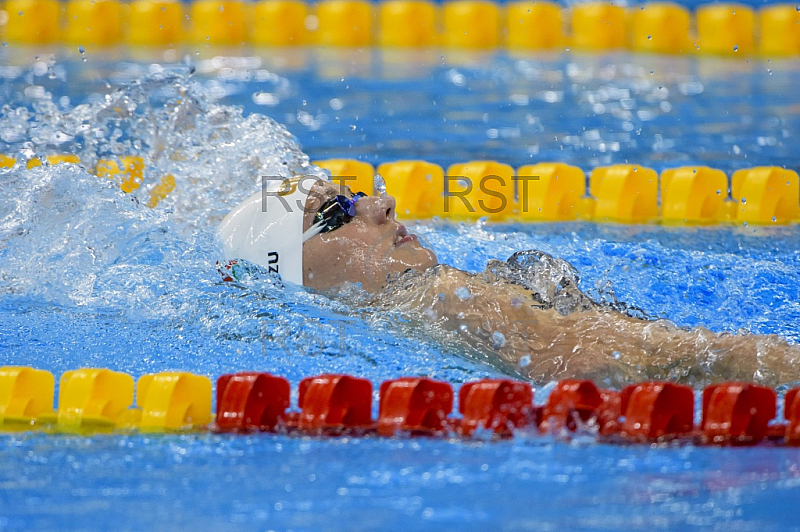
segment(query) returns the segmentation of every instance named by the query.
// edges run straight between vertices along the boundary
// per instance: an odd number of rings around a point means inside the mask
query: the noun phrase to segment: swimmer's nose
[[[386,195],[382,196],[371,196],[360,198],[356,204],[356,209],[357,215],[363,216],[371,222],[377,225],[385,224],[394,221],[396,204],[395,199],[391,196]]]

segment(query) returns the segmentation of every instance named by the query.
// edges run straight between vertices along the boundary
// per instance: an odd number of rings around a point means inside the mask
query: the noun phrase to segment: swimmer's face
[[[367,196],[359,199],[355,205],[356,215],[347,223],[329,232],[316,235],[305,242],[303,246],[304,286],[325,290],[347,282],[360,283],[365,290],[373,292],[380,290],[389,274],[410,269],[423,270],[438,263],[436,255],[421,245],[416,236],[407,232],[405,227],[395,220],[395,199],[390,196]],[[304,231],[313,225],[314,217],[324,203],[340,194],[350,197],[354,194],[345,186],[343,191],[338,184],[320,181],[314,185],[308,197],[304,219]]]

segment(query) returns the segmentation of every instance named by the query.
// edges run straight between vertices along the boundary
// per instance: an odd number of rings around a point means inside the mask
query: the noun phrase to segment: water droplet
[[[386,191],[386,184],[384,178],[378,173],[376,173],[373,179],[373,184],[375,193],[376,193],[380,196],[386,196],[387,192]]]
[[[506,339],[504,335],[499,331],[495,331],[492,335],[493,348],[500,349],[506,345]]]
[[[352,123],[349,127],[351,131],[355,131],[357,127],[357,126],[353,124]]]
[[[520,367],[527,367],[531,362],[531,358],[529,355],[525,355],[520,358],[519,363]]]
[[[457,288],[454,293],[459,299],[463,300],[467,299],[471,297],[471,293],[469,289],[466,287],[462,286],[458,288]]]
[[[654,70],[650,70],[650,75],[654,75]]]
[[[612,358],[615,360],[619,360],[621,356],[621,352],[619,351],[613,351],[612,354]]]
[[[738,52],[738,45],[734,45],[733,50],[734,52]]]
[[[651,35],[647,35],[647,39],[650,40],[652,39],[652,36]]]

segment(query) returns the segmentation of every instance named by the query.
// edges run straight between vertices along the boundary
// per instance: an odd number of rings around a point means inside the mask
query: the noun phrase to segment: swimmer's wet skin
[[[752,381],[771,386],[794,382],[800,374],[800,349],[778,336],[716,334],[704,328],[682,329],[665,320],[647,320],[633,317],[591,300],[579,290],[577,272],[567,262],[536,251],[517,253],[506,262],[491,260],[483,273],[473,274],[439,263],[436,255],[395,220],[395,200],[390,196],[354,195],[348,188],[310,176],[279,182],[247,199],[225,217],[219,229],[227,258],[248,260],[281,275],[283,279],[328,293],[345,284],[357,284],[371,294],[375,305],[400,309],[412,319],[423,320],[441,330],[459,332],[470,344],[493,355],[538,383],[574,377],[595,379],[616,387],[646,378],[694,383],[729,380]]]

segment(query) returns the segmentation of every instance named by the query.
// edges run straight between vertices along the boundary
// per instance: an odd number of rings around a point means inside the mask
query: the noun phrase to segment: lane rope
[[[737,170],[729,177],[721,170],[703,166],[687,166],[665,169],[659,176],[654,169],[634,164],[621,164],[594,168],[587,177],[581,168],[560,162],[540,162],[515,169],[498,161],[473,161],[454,164],[446,168],[423,160],[408,160],[383,163],[376,170],[370,163],[349,159],[331,159],[313,162],[329,172],[335,182],[350,186],[352,190],[373,194],[376,173],[383,177],[387,192],[398,200],[398,218],[414,220],[444,219],[472,221],[480,219],[503,222],[549,222],[583,220],[600,223],[611,222],[632,224],[647,223],[681,226],[724,224],[784,225],[800,222],[800,179],[795,171],[775,166],[761,166]],[[173,175],[165,175],[151,183],[144,183],[145,163],[141,156],[122,156],[117,158],[101,159],[91,171],[97,176],[112,179],[127,193],[145,185],[149,188],[147,206],[156,207],[177,185]],[[30,169],[45,164],[80,163],[76,155],[54,154],[46,157],[29,159],[26,163]],[[0,167],[12,168],[16,162],[11,156],[0,156]]]
[[[626,7],[609,2],[588,2],[566,7],[549,1],[503,3],[483,0],[459,0],[436,3],[424,0],[391,0],[373,3],[365,0],[325,0],[311,4],[295,0],[262,0],[254,3],[241,0],[196,0],[186,3],[175,0],[69,0],[62,5],[59,0],[7,0],[1,29],[8,42],[26,44],[63,43],[86,47],[123,44],[148,46],[203,45],[304,46],[362,47],[375,46],[397,48],[441,46],[454,49],[491,49],[502,47],[517,51],[566,50],[597,52],[624,50],[673,54],[705,54],[739,56],[758,54],[767,57],[800,55],[800,15],[794,4],[766,5],[756,12],[750,7],[733,3],[699,5],[694,13],[676,3],[658,2]]]
[[[595,434],[600,441],[619,443],[649,443],[676,440],[702,445],[800,445],[800,387],[788,391],[784,397],[784,421],[776,422],[777,394],[772,388],[741,382],[729,382],[707,386],[702,392],[702,420],[694,424],[694,391],[691,387],[667,382],[645,382],[628,386],[619,391],[599,389],[591,380],[568,379],[557,383],[543,406],[534,406],[534,391],[529,383],[507,379],[484,379],[462,385],[457,396],[459,417],[452,417],[456,395],[449,383],[421,377],[403,377],[382,382],[379,389],[378,419],[372,419],[373,388],[370,380],[342,374],[326,374],[305,378],[299,382],[297,407],[291,409],[291,386],[286,378],[262,372],[243,372],[219,376],[216,387],[216,415],[211,415],[212,383],[207,377],[186,372],[164,372],[141,376],[135,386],[132,375],[101,368],[74,369],[61,375],[57,410],[53,410],[54,374],[30,367],[0,366],[0,431],[44,430],[51,433],[90,434],[106,432],[129,432],[162,433],[180,431],[208,431],[237,433],[266,432],[324,436],[349,435],[459,437],[508,438],[516,433],[568,435],[577,431]]]

